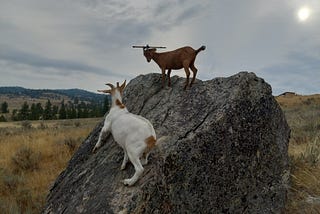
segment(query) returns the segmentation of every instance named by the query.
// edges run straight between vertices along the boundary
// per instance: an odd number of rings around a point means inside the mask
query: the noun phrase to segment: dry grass
[[[287,120],[291,129],[291,137],[289,147],[289,154],[291,162],[291,185],[289,189],[288,200],[286,208],[286,213],[320,213],[320,107],[320,95],[313,95],[309,96],[287,96],[277,97],[277,100],[281,106],[286,115]]]
[[[312,95],[307,95],[303,96],[299,95],[293,95],[279,96],[276,98],[281,107],[286,108],[298,107],[302,105],[304,105],[320,103],[320,94],[316,94]]]
[[[20,123],[6,123],[11,128],[4,128],[4,123],[1,124],[0,133],[0,204],[1,213],[39,213],[45,201],[45,198],[51,185],[61,171],[65,168],[68,161],[81,142],[85,139],[96,124],[100,119],[86,119],[82,120],[57,121],[41,122],[32,123],[32,126],[37,128],[26,129],[20,128]]]

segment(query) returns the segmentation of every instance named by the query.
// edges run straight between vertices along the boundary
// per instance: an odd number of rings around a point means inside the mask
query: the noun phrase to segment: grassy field
[[[286,213],[320,213],[320,95],[302,96],[289,95],[277,97],[278,102],[286,115],[287,121],[291,129],[291,137],[289,147],[289,152],[291,163],[291,185],[289,189],[288,200],[286,208]]]
[[[33,122],[14,122],[0,123],[0,207],[1,213],[40,213],[51,185],[59,174],[66,166],[67,162],[83,140],[85,139],[101,118],[95,119],[68,120]]]
[[[39,213],[45,201],[46,196],[52,184],[58,175],[65,167],[68,161],[81,142],[86,138],[91,131],[102,118],[95,119],[67,120],[52,121],[20,122],[12,122],[0,123],[0,207],[1,213]],[[288,200],[285,213],[320,213],[320,95],[304,96],[298,96],[290,95],[276,98],[281,107],[285,113],[288,122],[291,128],[291,137],[289,147],[289,152],[291,164],[291,184],[289,188]]]

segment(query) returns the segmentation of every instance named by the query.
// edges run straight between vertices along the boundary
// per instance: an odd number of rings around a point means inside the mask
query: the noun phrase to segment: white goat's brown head
[[[153,57],[154,52],[155,54],[156,48],[144,48],[143,51],[143,53],[147,60],[147,62],[150,62]]]
[[[122,96],[124,89],[126,85],[126,80],[122,83],[121,87],[118,81],[116,87],[112,84],[110,83],[105,84],[107,85],[111,88],[110,89],[102,90],[98,90],[98,92],[107,93],[107,94],[111,94],[112,97],[114,95],[116,91],[119,91]]]

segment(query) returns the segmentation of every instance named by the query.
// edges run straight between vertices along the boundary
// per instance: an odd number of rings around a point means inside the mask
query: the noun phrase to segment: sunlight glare
[[[299,9],[297,14],[299,21],[303,22],[307,20],[310,16],[311,12],[310,8],[307,7],[303,7]]]

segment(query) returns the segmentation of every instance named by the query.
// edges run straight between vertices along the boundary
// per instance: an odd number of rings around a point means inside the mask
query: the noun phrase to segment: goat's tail
[[[158,138],[156,142],[156,144],[160,144],[166,141],[169,136],[163,136],[159,138]]]
[[[200,51],[202,51],[206,49],[206,46],[202,45],[204,46],[202,46],[194,52],[196,52],[196,56]]]
[[[157,145],[162,143],[166,141],[169,136],[163,136],[157,139],[157,140],[152,136],[148,138],[147,138],[145,142],[146,142],[147,146],[144,152],[143,151],[144,158],[146,154],[147,155],[152,149],[153,148]]]

